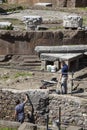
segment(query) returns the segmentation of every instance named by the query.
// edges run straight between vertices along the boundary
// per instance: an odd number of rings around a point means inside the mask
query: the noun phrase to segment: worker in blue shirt
[[[60,75],[61,88],[62,94],[67,94],[67,86],[68,72],[68,65],[64,62],[66,61],[61,61],[61,77]]]
[[[20,103],[20,100],[18,98],[16,101],[15,113],[14,117],[15,115],[15,120],[21,123],[23,123],[25,118],[24,109],[25,103],[27,102],[28,98],[28,96],[26,94],[24,102]]]

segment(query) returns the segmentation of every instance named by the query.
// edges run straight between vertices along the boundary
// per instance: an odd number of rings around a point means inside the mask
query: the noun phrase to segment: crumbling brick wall
[[[76,5],[76,1],[78,0],[67,0],[67,7],[75,7]]]
[[[23,31],[25,32],[17,31],[19,32],[11,31],[5,31],[5,30],[0,32],[0,55],[11,54],[28,54],[30,55],[35,54],[35,50],[34,50],[36,46],[43,46],[47,45],[49,46],[68,45],[87,44],[87,35],[86,31],[82,30],[73,30],[75,31],[71,30],[57,31],[54,32],[52,31],[43,32],[45,31],[31,32],[27,32]]]
[[[56,5],[60,7],[86,7],[87,5],[87,0],[8,0],[8,3],[15,4],[28,3],[30,5],[34,5],[35,3],[42,2],[50,2],[54,4],[52,5]]]
[[[31,4],[32,2],[32,0],[8,0],[8,3],[11,4],[17,4],[26,3]]]
[[[58,0],[58,4],[57,2],[58,6],[63,7],[67,7],[67,0]]]

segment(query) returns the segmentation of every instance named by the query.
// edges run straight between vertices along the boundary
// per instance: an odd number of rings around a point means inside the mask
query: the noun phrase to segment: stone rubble
[[[86,107],[87,101],[83,99],[76,97],[72,96],[72,97],[68,95],[63,95],[65,96],[54,94],[49,94],[49,91],[45,90],[46,91],[40,90],[34,90],[22,92],[21,93],[17,92],[18,90],[14,92],[4,90],[0,90],[0,110],[1,114],[0,115],[0,119],[5,120],[15,121],[14,120],[14,115],[15,101],[18,97],[22,102],[24,99],[24,94],[27,93],[28,93],[31,101],[33,105],[34,111],[35,122],[36,124],[45,125],[46,121],[46,114],[49,113],[49,122],[52,124],[53,121],[59,118],[59,107],[61,107],[61,120],[64,125],[73,124],[71,125],[82,126],[85,124],[86,127],[87,125],[85,121],[87,120],[84,115],[84,114],[86,115],[87,114],[87,110]],[[25,107],[25,111],[26,115],[25,121],[27,121],[27,112],[31,111],[32,109],[29,102],[28,101]]]

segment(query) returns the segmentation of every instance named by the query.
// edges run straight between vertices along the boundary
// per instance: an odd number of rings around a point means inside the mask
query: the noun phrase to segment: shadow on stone
[[[84,91],[84,89],[82,88],[78,88],[80,89],[74,90],[73,89],[72,94],[79,93],[83,93]]]

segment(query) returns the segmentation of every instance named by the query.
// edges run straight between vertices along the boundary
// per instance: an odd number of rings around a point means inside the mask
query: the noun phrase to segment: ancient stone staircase
[[[11,64],[14,65],[16,65],[16,67],[24,68],[33,69],[31,70],[36,69],[40,69],[41,65],[41,62],[38,56],[36,55],[14,55],[12,58]]]
[[[10,62],[9,62],[12,57],[12,55],[0,55],[0,67],[7,66],[11,65],[10,64]]]

